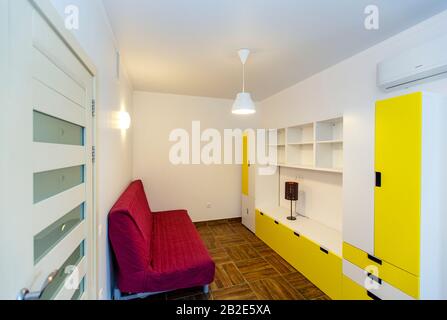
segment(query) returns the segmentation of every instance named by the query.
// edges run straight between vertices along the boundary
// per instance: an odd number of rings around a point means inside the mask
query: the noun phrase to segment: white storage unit
[[[284,128],[276,129],[277,133],[277,140],[269,143],[270,152],[276,151],[277,155],[277,165],[281,167],[286,167],[309,170],[343,173],[343,117],[331,119]]]

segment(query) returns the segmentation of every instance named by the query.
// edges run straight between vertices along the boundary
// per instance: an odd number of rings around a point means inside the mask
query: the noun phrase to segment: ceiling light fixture
[[[242,92],[238,94],[234,103],[232,111],[233,114],[241,115],[245,115],[252,114],[256,113],[256,108],[254,103],[251,97],[250,93],[245,92],[245,65],[247,61],[250,54],[250,50],[246,49],[240,49],[238,53],[243,66],[243,88]]]

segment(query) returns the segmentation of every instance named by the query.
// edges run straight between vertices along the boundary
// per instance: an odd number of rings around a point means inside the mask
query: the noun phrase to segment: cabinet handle
[[[296,232],[294,232],[294,234],[295,236],[300,237],[300,236],[301,235]]]
[[[369,291],[367,291],[367,293],[368,297],[369,297],[374,300],[379,301],[383,300],[381,299]]]
[[[382,187],[382,174],[383,173],[379,172],[374,173],[376,174],[376,179],[375,177],[376,183],[376,187]]]
[[[261,214],[259,215],[264,216],[264,213],[262,212],[259,213]]]
[[[372,273],[368,273],[367,276],[372,280],[376,282],[381,285],[382,285],[382,279],[381,279],[373,274]]]
[[[368,259],[372,261],[378,263],[376,264],[382,265],[382,260],[379,259],[369,254],[368,255]]]
[[[323,248],[324,247],[320,247],[320,251],[324,252],[325,254],[329,254],[329,251],[328,250]]]
[[[279,222],[275,220],[274,223],[278,225],[279,225]]]

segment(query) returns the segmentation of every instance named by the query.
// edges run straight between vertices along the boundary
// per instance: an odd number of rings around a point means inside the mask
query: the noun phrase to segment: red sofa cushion
[[[109,215],[109,236],[117,264],[117,279],[118,287],[122,292],[129,293],[160,292],[205,285],[210,284],[214,278],[215,266],[190,218],[185,210],[152,213],[146,198],[142,182],[136,180],[127,189],[112,209]]]
[[[154,218],[153,260],[152,265],[153,271],[149,276],[147,286],[156,291],[168,291],[174,288],[179,289],[200,286],[212,283],[214,279],[215,269],[215,265],[188,214],[185,210],[174,211],[155,213]]]
[[[109,232],[109,237],[114,247],[121,248],[115,254],[119,267],[127,271],[134,272],[143,270],[150,266],[152,259],[152,252],[151,248],[153,228],[153,217],[145,193],[142,181],[135,181],[125,190],[111,210],[109,216]]]

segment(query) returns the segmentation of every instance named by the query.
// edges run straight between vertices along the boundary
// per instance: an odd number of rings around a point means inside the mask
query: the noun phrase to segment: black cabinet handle
[[[294,234],[295,236],[300,237],[300,236],[301,235],[296,232],[294,232]]]
[[[375,176],[376,183],[376,187],[382,187],[382,174],[381,172],[377,172],[375,173],[376,177]]]
[[[368,255],[368,259],[372,261],[378,263],[376,264],[382,265],[382,260],[379,259],[369,254]]]
[[[259,215],[264,216],[264,213],[262,212],[259,213],[261,214]]]
[[[274,223],[278,225],[279,225],[279,222],[275,220]]]
[[[367,276],[372,280],[376,282],[381,285],[382,285],[382,279],[381,279],[373,274],[372,273],[368,273]]]
[[[381,299],[369,291],[367,291],[367,293],[368,297],[369,297],[374,300],[376,301],[380,301],[383,299]]]
[[[324,252],[325,254],[329,254],[329,251],[328,250],[321,247],[320,246],[320,251]]]

